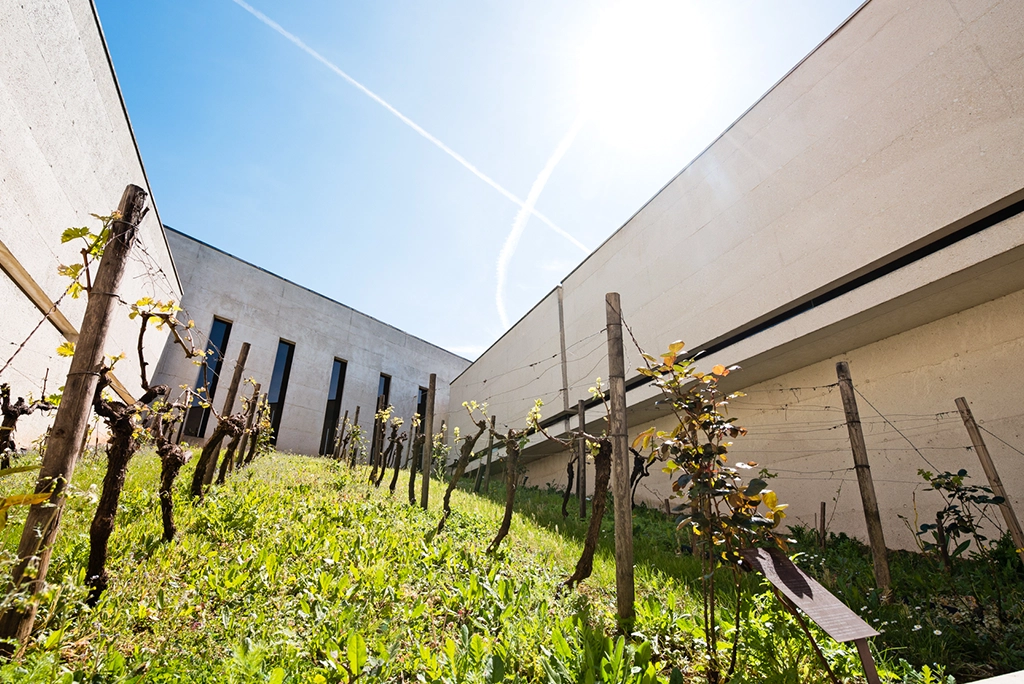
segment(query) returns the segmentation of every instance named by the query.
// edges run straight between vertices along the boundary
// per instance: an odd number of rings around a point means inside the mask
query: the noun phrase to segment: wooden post
[[[35,493],[51,493],[46,503],[32,505],[27,515],[18,549],[19,562],[13,567],[8,596],[23,588],[33,597],[43,590],[65,500],[63,494],[72,478],[77,461],[83,449],[106,342],[125,266],[136,239],[137,227],[143,216],[147,193],[136,185],[127,185],[118,208],[121,219],[110,223],[110,235],[89,294],[82,325],[66,381],[62,399],[52,426],[35,488]],[[31,634],[38,605],[38,600],[34,598],[22,607],[16,600],[0,619],[0,638],[25,642]],[[11,655],[15,649],[11,644],[1,643],[0,654]]]
[[[251,343],[243,342],[235,366],[231,381],[221,411],[221,418],[226,418],[231,414],[242,379]],[[218,461],[218,453],[213,454],[207,463],[203,479],[203,484],[208,485],[212,484]]]
[[[634,602],[635,594],[633,560],[633,539],[631,498],[629,478],[630,474],[626,411],[625,368],[620,298],[618,293],[608,293],[606,297],[606,319],[609,363],[610,405],[609,431],[613,450],[613,484],[615,541],[617,618],[621,626],[631,625],[635,617]]]
[[[479,493],[483,479],[485,469],[489,476],[491,457],[493,451],[494,439],[493,433],[495,426],[495,417],[491,415],[488,443],[487,449],[486,466],[478,465],[476,478],[474,486],[474,493]]]
[[[359,419],[360,415],[361,405],[357,405],[353,421],[353,427],[359,427]],[[350,444],[350,449],[352,449],[353,457],[351,461],[352,465],[355,465],[355,457],[357,446],[353,440]]]
[[[881,592],[883,601],[887,603],[891,588],[891,580],[883,531],[864,438],[848,362],[842,361],[837,363],[837,373],[858,481],[864,510],[873,562],[876,583]]]
[[[587,489],[587,463],[586,459],[587,451],[587,445],[586,438],[581,435],[578,440],[579,457],[578,466],[578,476],[577,476],[580,519],[586,519],[587,515],[587,505],[586,501]],[[579,429],[581,433],[585,432],[585,400],[578,400],[577,411],[579,425]]]
[[[429,489],[433,440],[433,425],[435,405],[436,374],[430,373],[424,421],[424,433],[425,437],[421,459],[421,499],[420,504],[423,509],[427,509],[429,502]]]
[[[237,456],[239,463],[243,463],[243,458],[246,451],[246,445],[254,423],[259,401],[259,394],[261,387],[260,383],[255,383],[252,397],[251,397],[247,413],[245,429],[241,437],[238,449]]]
[[[564,416],[564,431],[568,435],[571,429],[570,416],[570,407],[567,362],[567,354],[564,317],[564,293],[562,285],[556,286],[557,294],[561,371],[561,391]],[[576,493],[579,494],[579,478],[576,477]],[[566,491],[565,498],[567,503],[570,492]],[[577,463],[577,476],[580,471]],[[570,449],[570,460],[572,455]]]
[[[1000,509],[1017,551],[1024,562],[1024,532],[1003,486],[1001,480],[967,402],[963,396],[954,400],[959,411],[992,490],[995,495],[1003,498]]]
[[[824,550],[826,546],[826,524],[825,520],[826,516],[826,502],[820,502],[819,538],[819,542],[820,548]]]

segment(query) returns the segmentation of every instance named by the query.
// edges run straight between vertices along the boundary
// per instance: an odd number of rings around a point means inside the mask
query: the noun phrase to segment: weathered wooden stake
[[[491,459],[491,455],[493,451],[494,441],[493,433],[495,426],[495,416],[491,416],[490,423],[490,427],[486,460],[486,466],[478,465],[474,489],[474,493],[479,493],[483,481],[484,471],[487,471],[489,486],[489,478]]]
[[[243,342],[235,366],[231,381],[221,411],[221,419],[230,417],[242,379],[251,343]],[[213,481],[218,460],[219,448],[206,463],[203,479],[203,485],[210,485]]]
[[[436,374],[430,373],[424,421],[424,432],[425,436],[421,460],[421,499],[420,504],[423,509],[427,509],[429,502],[429,490],[433,441],[433,425],[435,405]]]
[[[586,501],[587,491],[587,447],[586,438],[581,434],[585,432],[586,417],[585,419],[585,400],[578,400],[577,413],[581,435],[578,439],[579,459],[577,466],[578,470],[577,480],[579,504],[580,519],[586,519],[587,515],[587,505]]]
[[[848,362],[840,361],[836,367],[858,482],[864,510],[873,562],[875,578],[884,602],[888,602],[891,591],[891,579],[883,531],[864,438]]]
[[[36,597],[43,589],[64,503],[64,492],[72,478],[76,463],[84,447],[88,422],[103,360],[104,348],[127,260],[136,239],[137,227],[143,216],[147,193],[136,185],[127,185],[117,210],[122,219],[111,222],[110,234],[89,295],[81,329],[66,381],[63,396],[52,427],[34,492],[52,494],[47,502],[30,506],[18,548],[19,561],[13,568],[8,594],[21,589],[24,581],[28,593]],[[25,606],[14,600],[0,619],[0,638],[24,643],[31,633],[39,601],[32,599]],[[11,643],[0,643],[0,654],[11,655],[15,649]]]
[[[489,439],[489,445],[485,469],[485,472],[483,488],[485,492],[489,492],[492,472],[492,458],[494,449],[493,444],[493,433],[496,423],[496,415],[491,415],[491,431],[492,433]]]
[[[630,484],[630,455],[628,449],[625,380],[625,368],[620,298],[618,293],[607,293],[606,298],[606,319],[609,363],[610,405],[609,432],[613,450],[613,486],[615,537],[617,614],[619,623],[624,626],[631,625],[635,617],[634,601],[635,595],[633,557],[633,538]]]
[[[357,462],[359,446],[355,439],[352,439],[349,446],[350,450],[350,467],[354,468]],[[359,419],[361,406],[357,405],[353,421],[353,428],[358,427],[359,425]]]
[[[1003,498],[1003,503],[999,505],[1001,512],[1012,537],[1016,550],[1024,562],[1024,533],[1007,494],[968,404],[964,396],[954,400],[959,411],[992,490],[995,495]]]
[[[825,520],[826,516],[826,502],[820,502],[819,538],[819,542],[821,549],[825,549],[826,545],[826,524]]]

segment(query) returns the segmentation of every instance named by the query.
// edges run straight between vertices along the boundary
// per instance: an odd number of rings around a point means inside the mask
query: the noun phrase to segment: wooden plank
[[[59,311],[54,303],[27,271],[4,243],[0,239],[0,266],[5,272],[64,338],[72,343],[77,342],[79,334],[72,323]]]
[[[741,551],[744,561],[763,575],[792,602],[834,639],[839,642],[853,641],[880,634],[846,605],[798,567],[781,550],[756,548]]]
[[[4,243],[0,239],[0,267],[63,337],[69,342],[77,343],[79,336],[78,330],[64,315]],[[131,394],[113,374],[109,371],[110,388],[126,403],[130,404],[136,402]]]

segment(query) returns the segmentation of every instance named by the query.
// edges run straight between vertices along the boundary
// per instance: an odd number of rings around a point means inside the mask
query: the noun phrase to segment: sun
[[[703,21],[694,3],[677,0],[633,0],[609,4],[598,11],[577,52],[578,68],[578,97],[587,121],[607,144],[643,153],[685,135],[688,128],[705,107],[714,90],[716,66],[713,46],[702,29]]]

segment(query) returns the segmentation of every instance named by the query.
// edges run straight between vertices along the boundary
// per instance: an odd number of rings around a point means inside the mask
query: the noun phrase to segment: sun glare
[[[710,42],[702,32],[700,15],[691,3],[678,0],[637,0],[617,3],[601,8],[578,53],[581,107],[591,125],[608,144],[640,152],[657,147],[685,135],[689,125],[697,118],[712,92],[715,80],[715,60]]]

